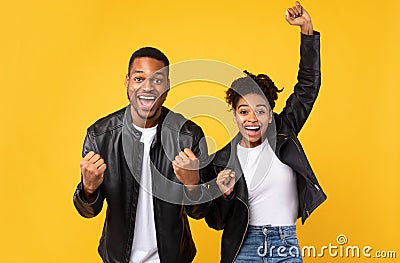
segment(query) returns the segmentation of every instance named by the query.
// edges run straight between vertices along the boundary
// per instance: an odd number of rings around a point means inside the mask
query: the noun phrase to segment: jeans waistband
[[[290,235],[296,234],[296,225],[282,226],[273,226],[269,225],[261,226],[255,226],[249,225],[248,230],[248,234],[264,234],[275,235],[273,234],[279,235],[283,234]]]

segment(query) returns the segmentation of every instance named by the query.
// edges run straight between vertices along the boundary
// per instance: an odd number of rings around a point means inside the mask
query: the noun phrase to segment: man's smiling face
[[[169,87],[168,69],[165,66],[164,62],[150,57],[138,57],[133,61],[130,71],[129,76],[127,75],[125,80],[125,84],[127,88],[128,97],[130,101],[132,109],[132,120],[134,124],[140,126],[151,127],[157,124],[161,111],[162,106],[166,98]]]

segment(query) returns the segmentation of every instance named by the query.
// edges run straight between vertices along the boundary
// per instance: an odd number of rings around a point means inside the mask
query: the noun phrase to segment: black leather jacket
[[[92,203],[87,203],[83,198],[82,181],[78,186],[73,198],[74,204],[78,212],[84,217],[90,218],[96,216],[101,210],[105,198],[108,204],[104,226],[99,246],[98,251],[104,262],[129,262],[134,233],[135,219],[139,189],[138,179],[141,175],[143,152],[143,145],[140,141],[141,132],[135,129],[131,122],[130,106],[129,106],[99,120],[88,129],[84,144],[82,157],[92,150],[100,154],[107,164],[103,182],[97,192],[97,199]],[[197,219],[204,217],[208,211],[210,203],[183,205],[181,201],[187,198],[182,186],[177,179],[174,173],[171,162],[178,153],[186,147],[191,149],[200,159],[207,158],[207,148],[201,128],[181,115],[163,108],[157,129],[157,133],[150,150],[150,156],[152,165],[153,194],[161,198],[153,197],[155,224],[158,251],[161,262],[192,262],[196,252],[188,222],[187,215]],[[164,193],[169,193],[168,198],[174,199],[172,203],[162,198]],[[178,183],[173,185],[166,183],[171,181]]]
[[[303,224],[310,215],[326,198],[316,178],[299,141],[297,136],[310,113],[319,91],[321,79],[320,68],[320,35],[315,31],[313,36],[301,35],[300,53],[301,57],[298,75],[298,82],[294,88],[294,92],[288,99],[284,108],[280,114],[274,113],[276,136],[269,139],[272,146],[276,143],[275,152],[278,158],[294,170],[297,176],[297,182],[299,205],[298,217],[302,218]],[[241,138],[240,132],[235,138],[215,155],[212,166],[214,177],[223,169],[229,168],[235,171],[237,179],[232,198],[225,200],[221,197],[214,201],[206,220],[209,226],[217,230],[224,229],[221,247],[221,262],[233,262],[239,252],[247,230],[249,221],[248,190],[237,156],[237,145]],[[211,188],[216,189],[215,185]]]

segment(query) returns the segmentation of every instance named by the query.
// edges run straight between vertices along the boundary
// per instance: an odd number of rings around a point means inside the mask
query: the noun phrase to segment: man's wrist
[[[200,178],[199,174],[196,175],[197,179],[198,180],[194,180],[194,181],[189,183],[189,184],[184,183],[185,188],[190,192],[198,188],[198,187],[200,183]]]
[[[93,191],[84,187],[84,184],[82,184],[82,188],[81,190],[83,194],[83,198],[89,203],[91,203],[95,201],[97,197],[98,193],[97,189],[96,189]]]
[[[192,201],[194,201],[199,200],[202,195],[202,192],[201,185],[187,185],[189,186],[185,186],[185,193],[188,199]]]
[[[195,190],[200,186],[197,185],[185,185],[186,190],[189,192],[191,192]]]
[[[90,203],[94,201],[96,198],[96,194],[92,193],[88,193],[87,191],[84,191],[84,197],[86,201]]]

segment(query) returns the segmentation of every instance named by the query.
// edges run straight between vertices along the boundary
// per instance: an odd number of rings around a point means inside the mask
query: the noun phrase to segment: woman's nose
[[[247,117],[248,121],[254,122],[258,120],[256,114],[255,115],[254,111],[251,111],[250,113],[249,111],[248,118]]]

